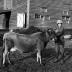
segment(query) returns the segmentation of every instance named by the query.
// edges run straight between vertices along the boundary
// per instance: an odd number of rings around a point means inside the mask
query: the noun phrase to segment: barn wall
[[[56,21],[57,19],[61,19],[62,18],[63,10],[69,10],[69,14],[71,18],[70,23],[71,24],[66,24],[64,21],[64,24],[63,24],[65,28],[72,28],[72,0],[31,0],[30,3],[30,26],[34,26],[32,25],[37,26],[43,26],[41,25],[52,27],[54,27],[52,28],[56,27]],[[10,28],[16,28],[17,18],[17,13],[20,12],[18,13],[23,12],[25,13],[26,11],[26,4],[27,4],[26,0],[13,0],[13,10],[11,15],[10,24]],[[38,10],[42,7],[46,7],[48,10],[48,12],[46,14],[50,16],[51,16],[51,20],[46,19],[43,25],[41,22],[43,21],[40,19],[35,19],[35,13],[40,13],[40,10]],[[4,8],[3,7],[3,0],[0,0],[0,9]],[[3,14],[1,18],[0,17],[1,21],[0,19],[0,23],[2,26],[2,22]]]
[[[22,0],[13,0],[13,9],[11,13],[11,15],[9,27],[10,29],[18,27],[17,26],[17,13],[26,13],[26,1]],[[0,26],[2,26],[3,20],[2,22],[4,15],[0,15],[1,16],[0,20],[1,18],[0,22]],[[3,10],[3,0],[0,0],[0,6],[1,4],[0,9]]]
[[[15,28],[17,23],[17,13],[26,13],[26,0],[24,3],[24,0],[17,0],[13,1],[14,3],[13,2],[14,6],[13,4],[14,8],[13,6],[14,10],[12,12],[10,22],[10,28]],[[15,1],[16,1],[16,2],[15,3]]]
[[[58,19],[62,19],[63,11],[64,10],[68,10],[69,12],[70,17],[71,16],[70,24],[68,24],[64,21],[63,21],[65,29],[66,28],[72,28],[72,0],[31,0],[31,8],[30,13],[33,15],[36,13],[40,12],[39,8],[44,7],[46,7],[48,10],[47,15],[50,15],[51,16],[51,20],[46,19],[44,25],[51,27],[54,27],[52,28],[56,27],[56,20]],[[41,26],[44,24],[41,24],[42,20],[36,19],[35,20],[34,16],[30,16],[31,18],[30,17],[31,21],[30,19],[30,25],[41,25]]]

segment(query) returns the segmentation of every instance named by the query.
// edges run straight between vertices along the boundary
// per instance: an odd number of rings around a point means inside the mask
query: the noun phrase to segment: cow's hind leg
[[[8,54],[8,47],[5,39],[4,45],[5,49],[3,55],[3,66],[5,64],[6,56],[8,61],[10,63],[8,56],[9,52]]]
[[[42,63],[41,60],[41,50],[42,50],[44,46],[42,41],[40,40],[38,40],[37,45],[37,62],[40,62],[40,65]]]
[[[3,54],[3,66],[5,63],[7,53],[7,49],[6,48]]]
[[[41,65],[41,55],[39,50],[37,53],[37,63],[39,60]]]

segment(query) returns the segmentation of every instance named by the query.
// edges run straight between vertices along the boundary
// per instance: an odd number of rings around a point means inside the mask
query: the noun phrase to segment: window
[[[46,15],[46,18],[49,20],[52,18],[48,15]]]
[[[40,18],[40,15],[36,13],[35,14],[35,18]]]
[[[66,19],[66,21],[69,25],[70,21],[70,16],[67,16]]]
[[[13,7],[13,6],[12,3],[13,5],[13,0],[4,0],[4,10],[12,9]]]
[[[69,15],[69,13],[66,9],[65,11],[63,11],[64,16],[65,15]]]
[[[36,13],[35,16],[35,18],[42,19],[44,16]]]
[[[66,23],[68,23],[69,25],[70,20],[70,16],[68,15],[64,16],[62,16],[62,19],[66,21]]]
[[[70,20],[70,16],[66,16],[66,19],[69,20]]]
[[[41,12],[45,12],[46,13],[47,12],[47,8],[45,7],[41,7],[40,10]]]
[[[21,27],[20,28],[24,27],[25,21],[25,14],[23,13],[17,13],[17,27]]]
[[[62,19],[65,20],[66,20],[66,16],[62,16]]]

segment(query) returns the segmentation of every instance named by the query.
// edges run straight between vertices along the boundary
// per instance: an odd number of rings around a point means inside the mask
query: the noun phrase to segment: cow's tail
[[[5,64],[6,54],[7,51],[6,50],[5,43],[6,45],[6,41],[7,40],[3,39],[3,66]]]
[[[5,39],[3,39],[3,43],[2,50],[2,54],[1,65],[4,65],[4,57],[5,45]]]
[[[3,48],[2,52],[4,52],[5,48],[5,39],[3,39]]]

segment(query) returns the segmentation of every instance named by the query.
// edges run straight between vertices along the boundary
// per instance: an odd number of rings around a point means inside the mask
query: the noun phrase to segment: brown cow
[[[8,52],[12,51],[17,50],[21,53],[25,52],[29,53],[27,52],[37,51],[37,63],[39,60],[41,65],[41,51],[44,47],[44,44],[43,39],[47,41],[49,41],[46,39],[49,39],[49,36],[47,32],[43,33],[45,32],[39,32],[27,35],[25,34],[20,34],[13,32],[7,32],[9,33],[5,33],[3,37],[3,45],[4,49],[3,58],[3,64],[5,64],[6,55],[9,63],[10,62],[8,58]],[[12,43],[11,44],[11,42],[12,42]]]

